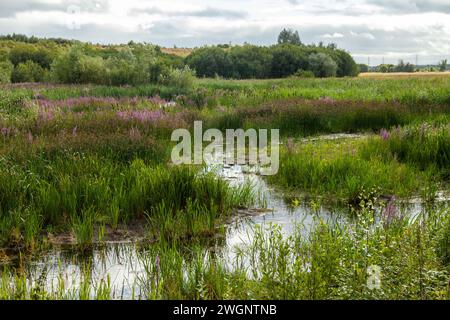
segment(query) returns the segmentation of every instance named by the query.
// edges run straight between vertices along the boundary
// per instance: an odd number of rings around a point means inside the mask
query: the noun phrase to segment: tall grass
[[[232,208],[250,205],[254,198],[247,185],[235,190],[225,182],[211,175],[200,174],[195,168],[181,167],[153,166],[145,164],[142,160],[136,160],[129,164],[122,164],[100,157],[75,154],[47,161],[27,162],[23,167],[10,165],[6,159],[1,165],[0,210],[2,219],[0,236],[3,242],[23,242],[29,244],[37,240],[39,234],[51,226],[53,230],[73,231],[80,244],[90,244],[93,239],[95,226],[107,224],[114,228],[120,223],[126,224],[134,220],[148,217],[156,237],[160,231],[164,234],[163,226],[168,225],[177,237],[190,237],[200,232],[207,232],[212,235],[215,226],[219,219],[231,214]],[[171,206],[168,214],[162,214],[160,209],[166,205]]]
[[[436,171],[421,171],[405,163],[400,162],[393,158],[389,160],[373,156],[362,157],[359,150],[367,145],[366,139],[345,141],[320,141],[301,143],[295,148],[285,147],[281,149],[280,168],[277,175],[269,177],[269,181],[281,186],[286,189],[337,198],[344,202],[353,202],[358,196],[362,189],[369,190],[376,189],[378,194],[395,195],[402,197],[407,197],[418,193],[421,188],[432,182],[437,182],[433,178]]]

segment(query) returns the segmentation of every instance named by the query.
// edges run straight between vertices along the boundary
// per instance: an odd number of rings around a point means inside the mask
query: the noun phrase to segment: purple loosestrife
[[[144,98],[134,97],[130,98],[126,97],[117,99],[112,97],[97,97],[83,96],[83,97],[64,99],[66,100],[49,100],[44,98],[36,99],[39,106],[44,108],[53,107],[63,107],[71,109],[75,107],[86,106],[93,106],[97,107],[108,106],[113,106],[124,105],[135,106],[141,103],[145,103],[157,106],[161,108],[170,107],[176,104],[173,102],[162,99],[158,96],[148,98]]]
[[[163,119],[165,115],[163,111],[161,110],[157,110],[153,111],[149,110],[140,110],[136,111],[121,111],[117,112],[117,115],[119,119],[126,121],[136,120],[143,123],[147,123],[154,122],[158,120]]]
[[[392,224],[392,222],[397,221],[401,221],[403,218],[402,214],[399,211],[396,205],[396,197],[392,196],[389,200],[386,206],[382,211],[382,212],[381,216],[385,226],[388,226]]]
[[[41,109],[38,114],[38,119],[41,121],[50,121],[54,118],[54,114],[52,110],[48,109]]]
[[[386,141],[387,140],[389,140],[390,136],[389,130],[388,132],[386,129],[382,129],[380,132],[380,135],[382,139]]]

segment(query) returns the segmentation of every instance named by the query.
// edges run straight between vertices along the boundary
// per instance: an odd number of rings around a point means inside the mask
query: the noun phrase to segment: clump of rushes
[[[212,175],[201,174],[196,168],[182,167],[155,166],[146,164],[141,160],[135,160],[129,164],[113,161],[93,155],[74,154],[54,158],[50,161],[36,158],[22,165],[12,165],[5,159],[0,165],[2,169],[0,175],[0,203],[1,215],[0,236],[3,243],[8,242],[15,245],[24,242],[30,244],[35,242],[38,235],[51,226],[53,230],[72,231],[81,245],[89,246],[92,242],[95,227],[107,223],[114,229],[121,223],[126,224],[134,220],[143,218],[147,215],[153,223],[156,219],[163,225],[172,224],[168,228],[178,234],[173,237],[188,238],[201,233],[212,235],[217,219],[224,219],[231,214],[232,208],[251,205],[254,197],[248,185],[235,189],[230,187],[228,183]],[[170,206],[171,210],[167,217],[156,214],[163,204]],[[159,224],[151,224],[155,237],[160,233]]]

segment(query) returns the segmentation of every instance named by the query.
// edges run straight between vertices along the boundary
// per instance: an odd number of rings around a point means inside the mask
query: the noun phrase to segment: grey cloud
[[[142,9],[136,8],[131,9],[128,13],[130,15],[136,15],[144,13],[151,15],[162,15],[170,17],[187,17],[214,18],[218,18],[239,19],[247,17],[247,13],[243,11],[232,10],[212,7],[207,7],[204,9],[192,11],[171,11],[165,10],[155,7],[151,7]]]
[[[45,1],[35,0],[28,0],[14,1],[4,0],[0,2],[0,18],[7,18],[14,17],[16,14],[25,12],[38,11],[44,12],[53,11],[67,12],[71,7],[75,6],[82,12],[108,12],[109,4],[108,0],[63,0],[57,3],[50,3]]]
[[[407,0],[409,1],[401,0],[366,0],[366,3],[374,5],[380,7],[383,11],[393,13],[402,13],[406,14],[411,13],[438,12],[443,13],[450,13],[450,2],[447,0]]]
[[[50,4],[45,2],[39,1],[25,0],[23,1],[2,1],[0,4],[0,17],[12,17],[16,14],[20,12],[33,11],[47,11],[60,10],[63,8],[58,4]]]

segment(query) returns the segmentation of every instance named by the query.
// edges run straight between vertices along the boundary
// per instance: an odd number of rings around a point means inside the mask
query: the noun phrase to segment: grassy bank
[[[446,189],[449,181],[450,156],[450,133],[447,123],[435,124],[425,124],[421,125],[395,129],[391,131],[383,130],[379,136],[355,140],[317,141],[296,144],[290,139],[282,149],[280,160],[280,169],[277,175],[269,177],[270,181],[287,189],[322,195],[331,195],[351,203],[360,196],[362,190],[376,190],[378,195],[407,197],[414,195],[421,195],[424,199],[433,198],[434,193],[440,189]]]

